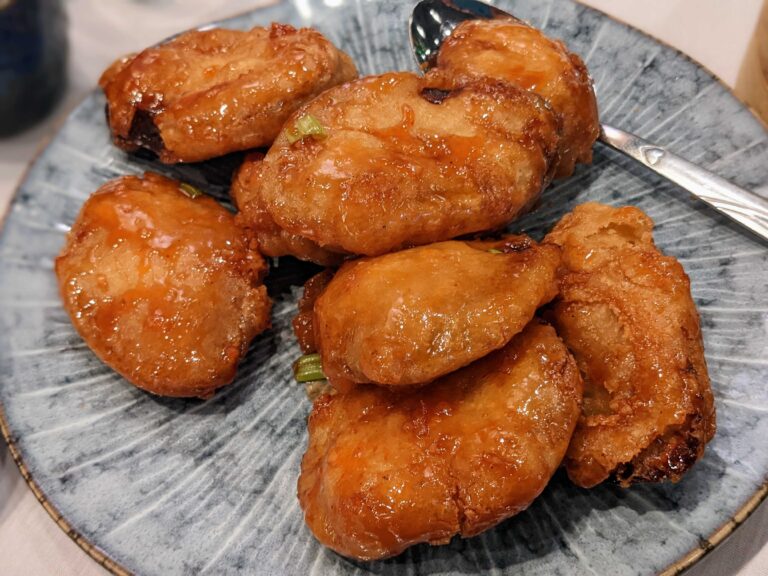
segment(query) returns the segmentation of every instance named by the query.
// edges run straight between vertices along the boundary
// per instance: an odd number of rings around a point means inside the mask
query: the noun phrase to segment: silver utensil
[[[602,124],[599,141],[631,157],[683,188],[716,210],[768,241],[768,200],[751,191],[741,188],[663,148],[622,130]],[[462,21],[471,19],[516,18],[500,9],[476,0],[422,0],[414,7],[409,24],[411,47],[418,64],[424,72],[433,66],[441,44]]]

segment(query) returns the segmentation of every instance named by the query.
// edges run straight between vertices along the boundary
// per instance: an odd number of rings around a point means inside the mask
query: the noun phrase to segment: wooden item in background
[[[739,72],[735,88],[736,94],[743,100],[768,124],[768,0],[765,0],[754,32]]]

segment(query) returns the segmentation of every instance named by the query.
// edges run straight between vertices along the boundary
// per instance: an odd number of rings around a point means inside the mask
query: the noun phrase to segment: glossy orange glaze
[[[269,326],[270,303],[261,279],[267,267],[249,237],[235,225],[233,216],[210,197],[189,198],[179,189],[179,182],[148,172],[143,178],[128,176],[108,182],[86,201],[55,264],[63,302],[77,331],[102,360],[139,387],[160,395],[205,397],[234,378],[236,367],[252,338]]]
[[[425,244],[502,226],[530,207],[548,180],[557,145],[557,120],[538,97],[510,86],[488,81],[473,83],[431,101],[423,91],[442,88],[410,73],[403,72],[367,77],[327,91],[295,113],[260,165],[259,178],[237,187],[236,196],[244,221],[258,231],[266,211],[274,225],[290,236],[303,238],[330,252],[377,255],[413,245]],[[325,138],[308,137],[291,144],[286,136],[298,118],[311,113],[325,128]],[[269,254],[307,256],[286,244]]]
[[[549,317],[574,355],[585,378],[584,413],[575,432],[565,463],[570,477],[578,485],[589,488],[613,475],[624,485],[642,481],[678,480],[703,454],[705,445],[715,434],[715,409],[704,355],[698,314],[691,295],[689,279],[678,261],[660,253],[652,241],[652,221],[641,211],[633,207],[616,208],[588,202],[564,217],[544,240],[562,246],[564,269],[560,284],[561,293]]]
[[[315,302],[313,320],[316,346],[322,357],[324,372],[335,389],[346,390],[361,382],[396,386],[422,384],[454,371],[503,346],[532,319],[537,309],[557,295],[557,271],[560,261],[560,252],[555,246],[540,246],[525,236],[510,236],[499,241],[471,243],[452,241],[423,246],[378,257],[358,259],[344,264]],[[505,253],[490,253],[489,248],[506,248]]]
[[[334,275],[334,271],[330,269],[326,269],[308,280],[305,284],[302,296],[298,302],[298,313],[292,322],[292,328],[302,351],[305,354],[318,352],[314,333],[314,306],[317,299],[322,293],[331,281]]]
[[[526,508],[540,494],[559,465],[567,447],[580,410],[581,381],[574,361],[552,328],[534,321],[504,348],[426,387],[395,392],[377,386],[360,386],[350,392],[319,397],[309,417],[309,444],[302,463],[297,493],[309,527],[320,542],[346,557],[367,560],[392,556],[417,543],[445,544],[455,535],[474,536]]]
[[[591,163],[593,145],[599,134],[599,126],[595,94],[586,68],[579,56],[569,52],[562,42],[550,39],[535,29],[517,20],[469,20],[460,24],[442,45],[437,60],[437,68],[428,73],[428,77],[448,77],[459,85],[480,78],[491,78],[507,82],[540,95],[549,103],[560,119],[562,134],[559,146],[559,158],[555,173],[556,177],[565,177],[571,174],[577,162]]]
[[[155,150],[163,162],[195,162],[234,151],[270,145],[290,114],[302,104],[327,88],[355,78],[357,74],[353,61],[316,31],[309,29],[298,30],[286,25],[274,24],[270,27],[243,31],[219,29],[187,32],[165,43],[116,62],[103,75],[100,81],[108,100],[110,126],[118,146],[130,150],[143,146]]]

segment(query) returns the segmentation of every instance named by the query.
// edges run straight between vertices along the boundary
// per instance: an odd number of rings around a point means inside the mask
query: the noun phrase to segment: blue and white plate
[[[273,329],[255,341],[236,381],[207,401],[158,399],[136,389],[100,362],[76,334],[58,299],[52,264],[84,199],[111,177],[153,169],[174,175],[225,199],[233,158],[202,165],[167,168],[123,153],[110,145],[102,95],[95,91],[74,111],[22,182],[0,234],[0,425],[31,488],[62,527],[96,559],[115,572],[146,575],[209,574],[647,574],[685,569],[725,537],[766,496],[768,467],[768,247],[627,158],[597,146],[593,164],[549,188],[538,211],[511,227],[538,236],[576,204],[589,200],[638,206],[655,219],[657,243],[681,261],[691,277],[693,294],[701,312],[707,357],[718,410],[718,432],[703,458],[680,483],[622,489],[607,485],[589,491],[576,488],[559,473],[542,496],[525,512],[481,536],[440,547],[418,546],[391,561],[353,563],[319,546],[305,526],[294,489],[306,440],[305,420],[310,407],[302,388],[292,382],[290,363],[300,352],[289,327],[299,290],[289,282],[305,271],[282,263],[271,279],[276,298]],[[570,0],[515,0],[498,4],[565,42],[585,59],[593,75],[603,120],[657,142],[747,188],[768,193],[768,135],[762,125],[712,75],[681,54],[639,32]],[[353,56],[363,74],[414,68],[408,46],[406,21],[413,2],[400,0],[293,0],[224,21],[221,25],[243,29],[276,21],[317,28]]]

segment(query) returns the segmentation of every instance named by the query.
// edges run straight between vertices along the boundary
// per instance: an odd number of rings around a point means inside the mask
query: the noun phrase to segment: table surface
[[[0,215],[4,212],[29,160],[66,114],[94,86],[101,71],[119,55],[137,50],[181,30],[269,3],[268,0],[72,0],[67,0],[70,34],[69,88],[57,110],[39,126],[13,138],[0,140]],[[730,85],[734,84],[761,6],[761,0],[644,0],[584,0],[585,4],[595,7],[654,36],[691,55]],[[0,447],[0,564],[3,574],[82,576],[105,575],[105,570],[94,562],[53,522],[28,489],[3,443]],[[688,572],[689,576],[712,576],[726,574],[745,576],[768,576],[768,505],[767,501],[725,542]]]

